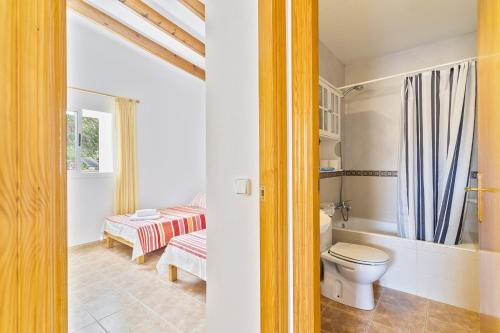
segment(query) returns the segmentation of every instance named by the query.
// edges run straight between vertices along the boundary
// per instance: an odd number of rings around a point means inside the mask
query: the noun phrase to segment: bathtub
[[[332,235],[333,245],[337,242],[347,242],[367,245],[384,250],[391,256],[391,262],[387,271],[379,281],[380,285],[474,311],[479,312],[479,251],[477,241],[477,235],[472,233],[465,234],[463,244],[455,246],[445,245],[422,241],[411,240],[398,237],[396,224],[391,222],[384,222],[351,217],[348,222],[340,221],[333,221]]]

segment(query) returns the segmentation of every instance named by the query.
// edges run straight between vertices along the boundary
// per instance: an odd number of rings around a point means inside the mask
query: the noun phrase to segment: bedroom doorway
[[[194,13],[180,1],[147,2],[136,0],[119,1],[95,0],[68,0],[66,16],[67,46],[67,107],[66,116],[68,244],[68,332],[185,332],[206,330],[206,297],[207,279],[206,222],[205,99],[205,28],[204,15]]]

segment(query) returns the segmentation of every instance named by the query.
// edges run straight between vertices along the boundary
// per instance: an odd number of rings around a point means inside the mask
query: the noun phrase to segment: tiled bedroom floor
[[[161,250],[147,256],[143,266],[130,261],[131,249],[118,243],[113,249],[107,249],[99,244],[69,250],[68,276],[69,292],[69,332],[87,333],[168,332],[206,332],[205,296],[206,286],[205,282],[189,274],[179,271],[178,281],[172,283],[157,274],[155,266],[163,251]]]
[[[479,332],[479,314],[459,308],[383,287],[377,287],[375,291],[376,305],[375,309],[371,311],[358,310],[338,303],[325,297],[321,296],[321,305],[322,333],[332,332],[339,333],[355,332],[378,333],[415,333],[464,333]]]

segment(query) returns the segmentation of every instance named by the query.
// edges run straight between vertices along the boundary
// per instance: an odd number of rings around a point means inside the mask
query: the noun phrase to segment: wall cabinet
[[[333,140],[340,141],[341,137],[341,100],[342,96],[340,92],[336,90],[333,86],[320,77],[319,86],[319,134],[321,138],[329,139]]]

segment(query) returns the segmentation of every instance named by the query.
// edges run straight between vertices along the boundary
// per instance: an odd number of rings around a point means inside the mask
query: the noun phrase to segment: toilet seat
[[[347,261],[352,263],[364,265],[369,265],[373,266],[386,264],[390,258],[385,252],[375,248],[367,246],[349,243],[338,242],[329,248],[328,254],[339,259]]]

